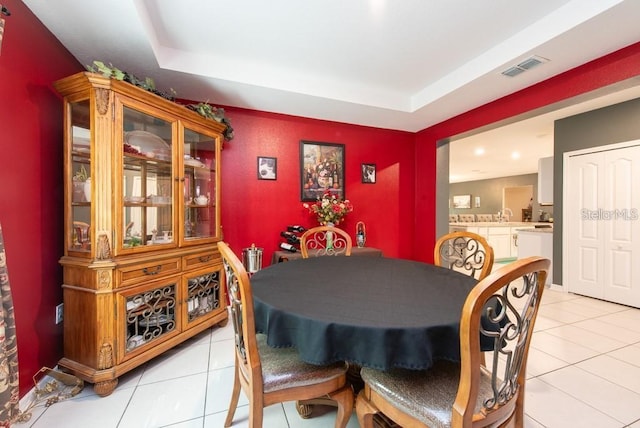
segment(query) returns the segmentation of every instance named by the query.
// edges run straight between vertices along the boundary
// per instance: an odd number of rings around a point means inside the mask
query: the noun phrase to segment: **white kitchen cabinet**
[[[517,250],[518,248],[517,255],[518,259],[534,256],[541,256],[547,258],[552,261],[553,257],[553,234],[552,229],[527,229],[518,231]],[[549,272],[547,278],[546,285],[550,285],[552,282],[552,265],[550,265]]]
[[[500,223],[496,222],[490,223],[477,222],[479,223],[456,223],[450,224],[449,232],[464,231],[475,233],[485,238],[493,249],[495,260],[512,259],[518,257],[518,246],[519,248],[518,235],[520,229],[527,228],[534,229],[535,226],[543,223],[518,222]],[[543,225],[548,226],[548,224]]]
[[[553,157],[547,157],[545,158],[540,158],[538,162],[538,203],[541,205],[553,205]]]
[[[497,226],[495,227],[488,227],[486,238],[489,244],[494,249],[494,259],[498,260],[512,257],[511,252],[511,227],[503,227]]]

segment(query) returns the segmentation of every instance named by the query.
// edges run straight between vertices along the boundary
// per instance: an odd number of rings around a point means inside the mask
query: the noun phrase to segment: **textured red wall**
[[[299,143],[301,139],[346,144],[347,197],[353,201],[355,209],[342,226],[352,234],[357,220],[367,223],[368,245],[381,248],[387,256],[430,260],[435,234],[435,145],[438,140],[637,75],[640,70],[640,43],[415,134],[405,133],[231,108],[227,109],[236,131],[236,138],[225,146],[223,153],[223,222],[226,239],[238,254],[253,242],[265,248],[265,265],[280,241],[279,233],[288,224],[297,223],[309,226],[316,224],[301,208],[299,182]],[[61,328],[54,325],[54,306],[61,302],[61,270],[57,262],[62,253],[62,120],[61,103],[52,89],[52,82],[83,69],[19,0],[2,0],[12,13],[7,19],[0,63],[0,214],[7,251],[9,273],[16,311],[22,395],[32,387],[31,377],[41,366],[54,366],[61,355]],[[278,157],[278,179],[273,181],[256,180],[256,156]],[[377,163],[379,181],[374,185],[360,184],[360,163]]]
[[[386,256],[412,258],[414,210],[414,134],[247,110],[227,108],[227,116],[231,118],[236,137],[224,146],[222,157],[222,201],[222,220],[225,239],[238,254],[253,243],[264,248],[263,265],[269,264],[274,251],[282,240],[278,234],[289,224],[300,224],[306,227],[318,225],[303,207],[300,198],[299,143],[303,140],[345,144],[346,197],[352,201],[354,210],[340,226],[354,236],[356,221],[365,221],[367,229],[367,246],[381,248]],[[257,156],[277,157],[277,181],[257,180]],[[361,184],[360,163],[375,163],[377,167],[377,184]]]
[[[640,42],[590,62],[535,85],[477,108],[419,132],[416,136],[416,158],[427,167],[416,170],[416,218],[421,220],[416,222],[416,256],[418,260],[433,261],[432,254],[419,251],[424,245],[432,249],[435,242],[435,213],[433,209],[436,199],[434,184],[436,167],[435,150],[437,141],[484,126],[582,94],[635,77],[640,75]]]
[[[5,242],[9,275],[16,316],[21,396],[33,387],[32,376],[43,366],[53,367],[61,355],[62,343],[62,327],[54,324],[55,306],[62,301],[62,271],[57,261],[62,254],[62,227],[63,221],[62,192],[62,115],[61,102],[52,88],[52,82],[67,75],[80,71],[82,67],[31,13],[20,0],[3,0],[2,4],[10,10],[12,16],[6,17],[4,37],[0,59],[0,214]]]

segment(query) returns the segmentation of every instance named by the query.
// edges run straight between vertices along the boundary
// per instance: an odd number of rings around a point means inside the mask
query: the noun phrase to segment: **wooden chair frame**
[[[354,403],[354,396],[352,388],[346,381],[347,366],[346,362],[327,366],[317,366],[301,362],[297,357],[297,351],[292,348],[270,348],[264,344],[260,346],[255,330],[255,322],[252,293],[248,274],[240,260],[224,242],[218,242],[218,248],[223,258],[230,305],[230,317],[233,323],[235,334],[235,370],[233,391],[224,427],[231,426],[239,398],[240,389],[244,390],[249,400],[249,428],[261,428],[263,421],[263,408],[273,404],[287,401],[306,400],[326,396],[335,401],[338,407],[335,428],[345,428],[350,418]],[[265,365],[261,364],[264,357]],[[265,350],[265,356],[260,355]]]
[[[531,257],[514,262],[500,269],[479,282],[469,294],[462,311],[460,330],[461,364],[445,363],[439,367],[432,379],[442,375],[437,382],[424,384],[424,401],[411,395],[420,386],[420,382],[410,379],[400,389],[392,384],[396,382],[393,374],[386,376],[390,389],[389,396],[409,394],[405,401],[411,401],[409,408],[426,407],[431,399],[428,391],[439,389],[438,394],[445,397],[444,404],[451,403],[451,424],[440,421],[441,425],[459,428],[467,428],[515,426],[520,428],[524,426],[524,405],[527,357],[534,326],[550,264],[550,260],[540,257]],[[401,426],[428,428],[426,424],[413,415],[400,409],[372,387],[367,381],[368,375],[363,371],[365,386],[358,396],[355,406],[361,428],[372,428],[374,415],[381,413]],[[492,365],[486,369],[482,364],[480,336],[492,340],[494,347]],[[386,390],[384,383],[380,390]]]
[[[352,240],[349,234],[343,230],[332,226],[319,226],[306,230],[300,238],[300,246],[302,257],[307,258],[311,256],[341,255],[350,256],[352,248]]]
[[[478,280],[482,280],[490,274],[494,263],[494,252],[492,247],[488,243],[485,238],[472,232],[464,231],[460,231],[447,234],[438,239],[434,248],[434,264],[456,270],[477,278]]]

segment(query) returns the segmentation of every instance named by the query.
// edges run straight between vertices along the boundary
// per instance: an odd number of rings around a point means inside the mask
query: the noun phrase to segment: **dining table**
[[[462,308],[469,292],[477,283],[477,279],[449,269],[422,262],[386,257],[339,257],[325,256],[274,264],[257,272],[251,277],[256,331],[266,334],[268,345],[274,347],[295,347],[302,361],[320,365],[341,361],[382,370],[401,368],[421,370],[430,368],[437,359],[460,361],[459,325]]]

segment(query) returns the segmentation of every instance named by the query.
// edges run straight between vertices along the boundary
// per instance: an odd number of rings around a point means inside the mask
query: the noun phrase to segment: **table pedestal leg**
[[[307,419],[311,417],[314,405],[319,405],[331,406],[336,407],[336,402],[327,397],[321,397],[316,399],[296,401],[296,409],[302,419]],[[360,390],[364,388],[364,383],[360,375],[361,366],[350,363],[347,373],[347,382],[351,384],[354,390],[354,396],[357,396]],[[373,424],[374,428],[401,428],[383,415],[375,415],[373,419]]]

